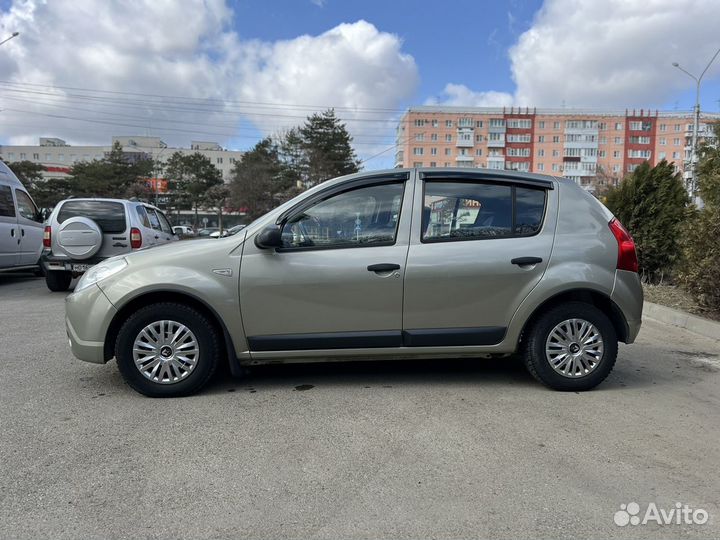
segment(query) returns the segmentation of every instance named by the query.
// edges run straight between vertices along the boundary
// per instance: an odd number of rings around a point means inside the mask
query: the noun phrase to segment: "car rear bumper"
[[[66,328],[71,350],[74,356],[81,360],[94,363],[105,363],[104,342],[108,327],[117,311],[99,287],[95,284],[70,295],[66,299]]]
[[[611,299],[620,309],[627,324],[628,331],[625,342],[629,344],[634,342],[640,330],[644,298],[642,286],[638,274],[633,272],[617,270]]]
[[[80,264],[83,268],[93,266],[107,259],[107,257],[93,257],[81,260],[77,260],[66,257],[60,257],[50,254],[43,254],[40,259],[41,263],[46,271],[71,271],[77,275],[84,273],[85,270],[76,268]]]

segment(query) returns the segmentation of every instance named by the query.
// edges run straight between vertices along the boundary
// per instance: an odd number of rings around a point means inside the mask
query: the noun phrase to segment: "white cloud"
[[[513,77],[516,84],[513,103],[521,106],[566,107],[660,107],[682,90],[690,88],[693,83],[670,65],[677,60],[693,73],[700,73],[717,48],[717,26],[720,19],[720,2],[716,0],[697,0],[681,2],[674,0],[546,0],[529,29],[523,33],[509,52]],[[455,102],[465,98],[471,105],[490,92],[477,92],[467,89],[450,94],[446,87],[447,100]],[[706,74],[706,80],[720,74],[720,61]]]
[[[211,101],[174,100],[118,94],[101,96],[81,90],[52,91],[53,96],[42,95],[48,88],[24,86],[21,91],[0,90],[0,142],[36,142],[39,135],[58,136],[74,143],[108,144],[112,134],[156,134],[171,144],[186,145],[192,140],[238,141],[249,146],[255,141],[258,127],[265,134],[300,123],[313,107],[337,106],[339,115],[358,131],[380,133],[390,118],[389,112],[370,113],[369,108],[394,109],[414,92],[419,77],[414,59],[402,51],[402,40],[363,21],[340,25],[318,36],[307,35],[275,43],[241,39],[229,25],[233,15],[225,0],[149,0],[133,2],[98,2],[90,0],[56,0],[49,3],[16,0],[0,17],[0,34],[18,29],[22,35],[1,47],[0,80],[60,86],[217,100]],[[39,112],[125,125],[108,125],[15,112],[7,109]],[[379,135],[358,135],[358,141],[379,140]],[[241,102],[259,102],[275,105],[267,106]]]
[[[324,7],[326,0],[311,0],[311,4],[312,3],[318,7]]]
[[[493,107],[509,106],[513,104],[513,97],[510,93],[492,91],[480,92],[473,91],[466,86],[461,84],[447,83],[440,98],[432,98],[427,100],[426,104],[431,105],[440,104],[452,106]]]

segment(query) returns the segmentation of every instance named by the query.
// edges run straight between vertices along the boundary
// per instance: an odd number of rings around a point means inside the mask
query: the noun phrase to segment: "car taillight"
[[[633,239],[629,233],[621,223],[615,217],[609,222],[609,226],[618,243],[618,250],[617,269],[621,270],[625,270],[637,273],[639,269],[638,261],[635,244]]]
[[[51,227],[49,226],[45,226],[44,228],[43,241],[43,246],[47,248],[51,248]]]
[[[142,236],[140,230],[137,228],[131,228],[130,234],[130,238],[131,248],[136,249],[140,248],[142,244]]]

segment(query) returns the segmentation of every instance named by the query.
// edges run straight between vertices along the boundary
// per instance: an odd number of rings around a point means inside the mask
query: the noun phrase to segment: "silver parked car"
[[[618,341],[633,343],[640,329],[643,300],[634,243],[629,234],[604,206],[570,180],[492,169],[394,169],[348,176],[320,184],[250,224],[233,237],[172,245],[111,258],[84,275],[66,302],[68,333],[73,354],[85,361],[103,363],[114,357],[127,384],[147,396],[175,396],[193,393],[206,383],[220,362],[227,361],[233,374],[242,374],[242,366],[267,363],[336,360],[484,357],[521,353],[530,372],[543,383],[558,390],[588,390],[607,378],[616,360]]]
[[[168,220],[162,211],[151,205],[131,200],[96,198],[66,199],[57,204],[50,216],[44,230],[44,248],[43,261],[46,272],[46,284],[51,291],[67,291],[73,277],[81,275],[94,265],[111,257],[178,240]]]
[[[5,163],[0,160],[0,272],[24,270],[31,270],[41,274],[40,258],[42,249],[43,227],[43,219],[34,202],[21,183]]]

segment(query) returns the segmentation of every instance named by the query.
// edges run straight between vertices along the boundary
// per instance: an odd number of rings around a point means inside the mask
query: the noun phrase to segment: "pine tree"
[[[252,219],[259,217],[276,206],[278,195],[288,188],[292,183],[285,174],[286,170],[280,160],[277,145],[269,138],[265,138],[256,144],[254,148],[244,154],[241,160],[236,163],[231,173],[231,198],[233,206],[244,209],[248,216]]]
[[[652,168],[647,161],[640,166],[616,188],[611,189],[607,196],[607,206],[630,232],[636,243],[641,272],[647,280],[655,281],[665,272],[673,270],[681,255],[680,243],[681,227],[688,214],[687,207],[689,199],[682,182],[680,173],[675,173],[672,164],[663,160]]]
[[[209,158],[197,152],[190,154],[184,154],[176,151],[168,160],[166,166],[166,175],[174,184],[177,190],[183,194],[184,198],[191,206],[195,212],[194,226],[198,227],[198,209],[203,204],[206,192],[212,187],[223,183],[221,171],[213,164]]]
[[[336,117],[333,109],[328,109],[322,113],[309,116],[306,122],[298,131],[304,156],[304,164],[306,175],[304,182],[307,188],[335,177],[358,172],[360,163],[351,145],[352,139],[344,124]]]

